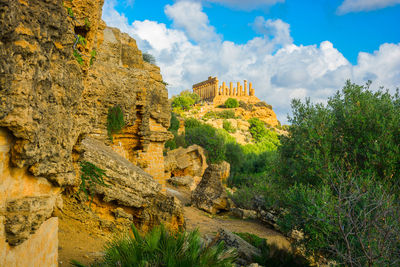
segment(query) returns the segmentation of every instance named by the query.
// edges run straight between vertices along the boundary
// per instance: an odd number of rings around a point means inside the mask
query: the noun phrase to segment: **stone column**
[[[229,95],[230,96],[234,95],[233,94],[233,84],[234,83],[230,82]]]
[[[237,96],[240,96],[240,82],[237,82]]]
[[[250,96],[254,96],[255,95],[255,91],[252,87],[252,83],[250,81],[249,86],[249,92]]]
[[[244,95],[247,96],[248,95],[247,86],[247,80],[244,80]]]
[[[240,95],[243,96],[244,94],[242,85],[240,85]]]
[[[223,95],[225,95],[226,91],[226,84],[224,81],[222,84],[223,92],[222,96]]]
[[[233,96],[236,96],[237,95],[237,91],[235,86],[233,89]]]
[[[214,96],[215,98],[218,94],[218,80],[216,76],[214,83]]]

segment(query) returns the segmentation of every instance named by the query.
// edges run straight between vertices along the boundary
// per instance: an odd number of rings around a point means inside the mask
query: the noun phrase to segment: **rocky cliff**
[[[18,238],[9,228],[0,227],[0,237],[14,246],[29,238],[51,214],[58,193],[68,186],[76,186],[80,184],[79,161],[83,159],[79,149],[86,137],[110,148],[109,154],[117,153],[133,166],[129,166],[116,160],[106,168],[120,169],[119,165],[125,166],[132,177],[139,177],[154,189],[153,194],[136,194],[143,207],[152,212],[152,221],[161,222],[173,219],[176,227],[183,224],[178,203],[166,201],[159,185],[152,178],[163,184],[165,179],[162,149],[165,141],[172,137],[168,131],[170,115],[167,92],[158,67],[143,61],[141,52],[137,47],[135,40],[115,29],[107,27],[101,19],[102,0],[77,0],[71,1],[51,0],[6,0],[0,2],[0,128],[5,140],[1,165],[0,195],[0,225],[6,225],[18,211],[17,204],[29,203],[24,212],[43,215],[31,225],[21,224],[25,229]],[[124,115],[125,126],[120,133],[114,134],[112,143],[107,133],[107,117],[109,109],[120,105]],[[18,171],[32,184],[30,192],[18,194],[21,187],[16,177]],[[2,243],[0,247],[0,254],[12,250]],[[163,208],[157,199],[169,204],[173,207]],[[46,203],[46,209],[39,209],[40,203]],[[141,223],[146,224],[149,216],[144,216]],[[140,166],[147,174],[143,174],[136,166]],[[172,216],[164,215],[173,209]],[[20,197],[30,198],[28,203]],[[45,183],[50,189],[43,190]],[[45,196],[46,201],[38,201]]]

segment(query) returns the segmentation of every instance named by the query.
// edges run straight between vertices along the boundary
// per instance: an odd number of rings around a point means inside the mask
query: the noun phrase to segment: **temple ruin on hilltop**
[[[207,80],[201,82],[193,85],[193,92],[199,95],[201,99],[207,101],[211,102],[215,105],[219,105],[224,103],[229,98],[234,98],[239,101],[243,101],[247,103],[254,104],[261,101],[255,96],[255,90],[252,86],[251,81],[248,88],[248,84],[247,80],[244,80],[244,87],[238,81],[236,87],[233,87],[233,82],[229,82],[229,88],[224,81],[220,87],[219,82],[217,77],[213,77],[209,76]]]

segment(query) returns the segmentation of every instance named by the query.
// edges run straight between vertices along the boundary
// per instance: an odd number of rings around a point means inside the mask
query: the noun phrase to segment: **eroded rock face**
[[[0,148],[0,165],[0,226],[8,236],[0,236],[0,256],[9,249],[8,244],[19,244],[49,219],[57,196],[64,186],[79,186],[79,153],[74,152],[74,148],[87,136],[98,140],[99,144],[107,145],[125,157],[116,157],[111,150],[86,150],[84,157],[94,161],[97,155],[100,164],[112,173],[114,189],[98,189],[97,193],[102,195],[104,201],[113,201],[142,210],[140,221],[146,225],[167,220],[171,225],[182,225],[183,221],[177,201],[160,193],[160,186],[154,179],[162,183],[165,179],[164,165],[162,153],[164,142],[173,136],[168,131],[170,115],[167,92],[158,67],[143,61],[141,51],[137,48],[135,40],[115,29],[107,28],[101,17],[103,0],[46,1],[38,0],[5,0],[0,3],[0,142],[5,131],[12,141]],[[122,109],[126,126],[120,134],[114,135],[114,143],[111,143],[106,130],[108,109],[117,105]],[[86,45],[76,45],[78,34],[86,40]],[[82,62],[78,62],[74,48],[82,54]],[[97,55],[90,60],[91,54],[95,50]],[[129,162],[142,167],[143,171]]]
[[[165,161],[165,170],[168,176],[174,176],[179,177],[190,176],[195,177],[195,181],[197,181],[199,177],[202,177],[207,167],[206,157],[205,157],[203,148],[197,145],[193,145],[186,148],[179,148],[168,152]]]
[[[182,208],[179,202],[173,197],[167,196],[161,193],[161,185],[154,180],[154,178],[135,165],[101,142],[91,138],[85,138],[76,148],[80,154],[80,161],[87,161],[106,171],[106,176],[104,180],[107,186],[96,185],[94,188],[94,193],[102,197],[103,202],[113,202],[124,206],[133,208],[138,212],[131,214],[140,225],[141,227],[146,229],[158,224],[163,223],[175,229],[183,226],[184,221]]]
[[[192,194],[192,204],[198,208],[213,214],[217,213],[224,210],[229,210],[230,205],[228,199],[228,197],[222,182],[223,177],[226,175],[226,164],[210,164],[206,170],[200,182],[195,189]],[[229,171],[228,174],[229,177]]]

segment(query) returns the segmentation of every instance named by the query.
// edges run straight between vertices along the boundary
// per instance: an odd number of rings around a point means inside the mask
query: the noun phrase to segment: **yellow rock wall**
[[[57,239],[58,223],[57,218],[43,218],[45,222],[35,231],[31,232],[35,227],[32,223],[36,222],[29,215],[41,214],[42,209],[48,209],[47,215],[51,212],[59,192],[59,188],[54,187],[44,178],[34,177],[28,173],[26,168],[18,168],[10,166],[10,154],[11,146],[15,141],[6,129],[0,127],[0,266],[14,267],[47,266],[57,266],[58,237]],[[14,231],[15,234],[28,239],[16,246],[10,246],[8,240],[9,236],[7,233],[7,220],[13,220],[15,217],[12,212],[10,203],[26,199],[32,200],[36,198],[49,200],[45,202],[48,206],[44,207],[30,207],[21,208],[22,220],[9,226],[9,231]],[[12,226],[19,228],[27,228],[27,233],[18,229],[13,229]]]

